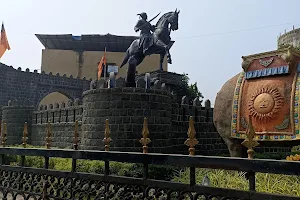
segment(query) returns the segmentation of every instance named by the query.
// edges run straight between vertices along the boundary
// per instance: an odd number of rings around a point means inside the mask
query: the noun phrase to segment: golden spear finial
[[[75,124],[74,139],[73,146],[75,150],[78,150],[78,144],[80,140],[79,140],[78,125],[78,120],[76,120]]]
[[[110,136],[111,132],[110,131],[109,125],[109,121],[110,120],[106,119],[105,124],[105,129],[104,136],[105,136],[103,140],[103,142],[105,146],[105,151],[109,151],[109,144],[110,144],[112,140]]]
[[[46,148],[49,149],[51,148],[51,144],[52,138],[51,139],[52,133],[51,126],[50,122],[48,122],[47,127],[47,131],[46,144]]]
[[[28,129],[27,122],[25,122],[24,125],[23,135],[22,140],[23,143],[22,144],[24,148],[26,148],[27,142],[28,136],[27,138],[28,134]]]
[[[241,144],[247,148],[248,148],[247,152],[248,156],[249,159],[253,159],[253,156],[254,152],[253,148],[259,145],[259,143],[254,139],[255,133],[254,126],[253,128],[252,121],[252,117],[253,116],[249,115],[249,121],[248,126],[246,132],[246,137],[247,137]]]
[[[187,134],[189,138],[184,142],[184,144],[190,147],[189,150],[189,155],[195,155],[195,148],[193,147],[199,143],[197,139],[196,138],[196,133],[194,125],[194,121],[192,116],[190,116],[189,119],[189,126]]]
[[[148,125],[147,119],[145,116],[143,125],[142,134],[143,138],[141,138],[139,142],[143,145],[143,153],[148,153],[148,146],[147,146],[151,141],[149,137],[148,139],[149,134]]]

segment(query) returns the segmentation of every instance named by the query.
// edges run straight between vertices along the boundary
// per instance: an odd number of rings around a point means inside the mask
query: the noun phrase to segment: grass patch
[[[281,175],[275,174],[256,173],[256,188],[257,192],[261,192],[278,194],[287,195],[300,196],[300,176]],[[201,184],[205,176],[209,177],[210,182],[210,186],[224,188],[228,188],[242,190],[248,190],[249,186],[249,183],[245,176],[245,172],[241,172],[225,170],[213,169],[196,169],[196,183]],[[187,169],[178,176],[173,179],[176,182],[189,183],[189,170]]]
[[[280,175],[274,174],[256,173],[256,190],[259,192],[287,195],[300,196],[300,176]],[[241,172],[225,170],[207,169],[196,169],[196,183],[201,184],[205,176],[209,178],[211,186],[215,187],[236,189],[241,190],[248,190],[249,184],[245,176],[245,172]],[[182,170],[171,166],[163,166],[149,165],[149,178],[152,179],[163,180],[179,182],[189,184],[189,169]],[[112,175],[141,178],[143,177],[143,165],[141,164],[110,162],[110,171]],[[81,160],[77,160],[77,167],[76,171],[81,172],[93,173],[100,174],[104,173],[104,161]],[[72,159],[68,158],[50,158],[49,163],[49,168],[62,171],[71,171],[72,163]],[[256,154],[256,158],[273,159],[285,160],[286,156],[299,154],[300,150],[300,146],[293,148],[292,153],[260,154]],[[25,166],[29,167],[40,168],[44,167],[44,157],[26,156],[25,162]],[[21,156],[6,156],[5,161],[12,165],[18,165],[21,160]],[[45,148],[43,147],[27,146],[27,148]]]

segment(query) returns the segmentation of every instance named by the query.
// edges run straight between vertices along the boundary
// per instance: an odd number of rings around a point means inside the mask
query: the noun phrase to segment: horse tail
[[[129,48],[128,48],[126,52],[125,57],[120,67],[120,68],[124,66],[128,61],[130,57]]]

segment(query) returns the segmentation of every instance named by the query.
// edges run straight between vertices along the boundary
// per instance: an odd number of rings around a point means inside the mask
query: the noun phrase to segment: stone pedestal
[[[109,119],[112,141],[110,150],[121,151],[132,151],[141,152],[142,146],[139,142],[139,140],[142,136],[143,117],[147,117],[149,126],[150,138],[152,142],[149,145],[149,152],[163,152],[169,145],[171,122],[171,99],[170,94],[161,90],[134,88],[106,88],[104,89],[95,89],[87,91],[83,93],[83,112],[82,129],[81,148],[83,149],[104,150],[103,142],[105,126],[105,120]]]

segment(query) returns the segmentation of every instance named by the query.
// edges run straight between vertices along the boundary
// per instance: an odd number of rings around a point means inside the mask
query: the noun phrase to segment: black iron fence
[[[193,121],[191,117],[186,144],[189,148],[190,155],[173,155],[148,153],[147,145],[150,141],[147,126],[147,121],[144,122],[143,135],[140,141],[143,145],[143,153],[109,152],[109,144],[111,141],[108,123],[107,121],[104,141],[106,151],[77,150],[78,136],[75,130],[74,145],[74,149],[70,150],[50,149],[51,135],[50,127],[49,125],[47,140],[47,149],[42,149],[26,148],[26,143],[27,131],[24,127],[23,148],[4,147],[0,147],[0,190],[3,200],[12,199],[56,199],[60,200],[75,199],[81,200],[98,199],[213,199],[218,199],[222,200],[233,199],[255,199],[259,200],[270,199],[283,200],[296,199],[300,199],[300,197],[296,197],[262,193],[256,192],[255,185],[255,176],[256,172],[292,175],[300,176],[300,162],[296,162],[252,159],[253,152],[252,147],[258,144],[249,136],[253,135],[253,130],[249,129],[248,134],[249,137],[243,142],[248,148],[249,159],[200,156],[193,155],[194,151],[194,147],[197,143],[193,126]],[[249,190],[245,191],[239,190],[213,187],[200,185],[196,181],[195,168],[204,168],[233,170],[247,172],[247,176],[249,181]],[[161,165],[176,166],[190,169],[189,184],[179,183],[169,181],[155,180],[149,179],[149,165]],[[138,163],[143,165],[143,177],[139,178],[115,176],[110,173],[110,161],[133,163]],[[103,174],[97,174],[77,172],[77,161],[80,160],[96,160],[105,162],[105,169]],[[68,158],[72,159],[72,169],[69,171],[49,170],[49,158]],[[25,167],[24,164],[27,156],[42,156],[44,159],[44,168],[39,168]],[[15,166],[7,165],[5,161],[6,155],[16,155],[21,157],[21,161],[19,165]],[[5,132],[3,135],[5,141]]]

